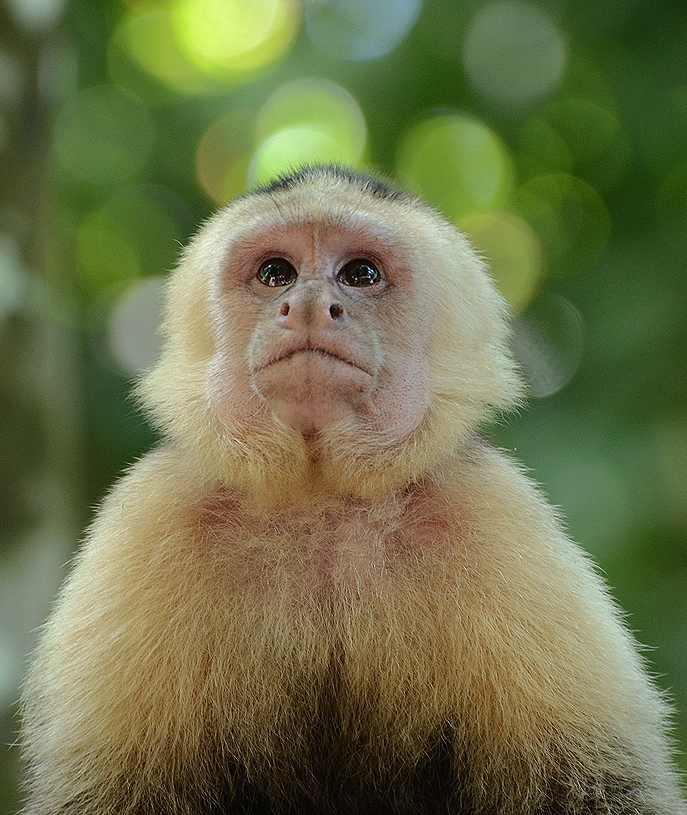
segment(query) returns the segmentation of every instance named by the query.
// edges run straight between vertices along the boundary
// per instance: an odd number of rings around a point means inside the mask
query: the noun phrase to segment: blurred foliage
[[[0,706],[0,812],[11,812],[17,801],[16,694],[25,658],[83,525],[115,476],[155,441],[127,394],[131,378],[154,358],[161,280],[196,224],[226,199],[301,161],[334,161],[379,169],[428,198],[464,229],[487,259],[516,316],[515,348],[531,384],[531,406],[489,432],[524,461],[567,515],[570,531],[599,561],[640,640],[653,646],[646,658],[678,705],[676,737],[687,748],[687,49],[687,7],[682,0],[212,0],[0,0],[0,546]]]

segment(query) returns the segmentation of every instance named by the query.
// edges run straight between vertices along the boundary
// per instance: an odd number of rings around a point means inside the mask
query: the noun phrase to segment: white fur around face
[[[227,480],[256,494],[275,494],[287,459],[296,483],[311,481],[314,463],[317,482],[366,495],[411,480],[453,449],[463,437],[491,413],[512,406],[520,397],[521,385],[507,346],[508,329],[504,304],[464,237],[425,205],[412,199],[389,200],[372,196],[335,177],[316,177],[293,189],[238,200],[208,222],[189,247],[170,282],[165,329],[167,345],[159,363],[138,388],[155,421],[182,444],[192,438],[195,456],[209,456],[209,467],[225,472]],[[317,289],[321,308],[328,296],[345,307],[346,330],[319,329],[319,342],[345,354],[364,370],[345,369],[331,359],[301,357],[262,372],[259,366],[294,340],[296,332],[285,330],[280,308],[295,293],[269,290],[254,280],[260,262],[271,255],[296,261],[303,282]],[[335,284],[334,271],[347,259],[360,256],[376,260],[384,276],[383,286],[346,292]]]

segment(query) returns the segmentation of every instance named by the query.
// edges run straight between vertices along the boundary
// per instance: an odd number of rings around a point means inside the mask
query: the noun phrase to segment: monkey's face
[[[220,400],[232,416],[256,409],[240,386],[247,382],[253,398],[266,405],[279,421],[308,437],[335,425],[366,435],[366,431],[391,441],[403,438],[420,424],[429,401],[428,331],[412,317],[417,311],[416,281],[398,253],[370,224],[345,227],[331,223],[287,222],[258,229],[231,248],[225,268],[221,301],[227,317],[226,328],[235,339],[242,334],[246,343],[223,344],[222,353],[228,363],[224,371],[245,370],[246,379],[230,376],[231,387],[221,388]]]
[[[257,497],[291,500],[296,480],[338,493],[372,495],[419,477],[444,456],[494,410],[511,407],[520,393],[520,382],[507,346],[508,329],[504,304],[474,252],[456,228],[419,201],[333,168],[312,168],[291,181],[241,197],[210,219],[190,244],[170,280],[163,329],[167,339],[159,362],[140,384],[137,392],[158,425],[188,452],[190,462]]]

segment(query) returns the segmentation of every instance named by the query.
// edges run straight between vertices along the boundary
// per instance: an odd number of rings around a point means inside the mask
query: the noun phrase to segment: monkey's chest
[[[460,779],[456,771],[452,745],[447,736],[438,736],[417,763],[406,765],[398,762],[386,751],[374,754],[359,736],[358,742],[345,739],[336,727],[342,723],[331,710],[332,718],[324,727],[321,722],[313,724],[306,757],[297,759],[291,766],[276,768],[271,764],[249,777],[240,768],[228,767],[233,776],[220,795],[221,807],[211,815],[239,813],[243,815],[350,815],[434,815],[440,812],[460,812],[464,815],[473,815],[474,810],[462,800],[466,779]]]
[[[197,644],[208,632],[207,661],[197,667],[204,687],[221,688],[212,730],[219,737],[216,786],[221,789],[222,813],[426,813],[443,811],[458,788],[448,718],[451,695],[445,679],[446,644],[456,639],[446,628],[446,596],[455,597],[435,559],[428,557],[438,526],[408,523],[408,502],[390,501],[372,506],[353,501],[262,517],[219,503],[204,521],[205,537],[199,541],[197,564],[214,591],[197,595],[205,604],[192,638]],[[431,695],[418,680],[418,674],[432,687]]]
[[[435,535],[438,526],[426,523],[421,531],[407,523],[407,503],[396,499],[369,505],[361,501],[351,500],[317,508],[298,508],[272,515],[247,512],[241,513],[216,505],[205,538],[201,543],[203,552],[212,558],[218,579],[239,585],[263,586],[267,589],[288,585],[290,590],[308,592],[327,589],[357,590],[381,585],[405,563],[423,553]]]

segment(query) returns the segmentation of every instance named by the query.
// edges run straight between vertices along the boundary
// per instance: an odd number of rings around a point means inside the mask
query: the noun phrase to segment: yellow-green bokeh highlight
[[[221,117],[212,123],[201,136],[196,149],[196,176],[200,186],[211,201],[221,205],[246,191],[248,167],[253,148],[254,115],[247,111],[235,110]]]
[[[288,83],[275,91],[265,103],[258,114],[256,129],[257,142],[261,143],[278,131],[291,127],[306,126],[329,133],[341,146],[342,152],[349,157],[349,163],[356,164],[361,160],[366,145],[367,133],[365,118],[359,105],[352,95],[342,87],[331,81],[316,79],[307,79]]]
[[[541,279],[543,262],[541,246],[537,235],[527,222],[510,213],[498,211],[471,214],[460,220],[459,225],[468,236],[481,257],[487,262],[489,270],[499,289],[510,305],[513,313],[518,313],[525,309],[536,293]]]
[[[403,137],[398,154],[397,173],[401,181],[411,190],[427,200],[452,220],[457,221],[470,214],[504,206],[512,189],[513,171],[509,152],[497,135],[483,123],[469,116],[457,114],[444,114],[425,119],[414,126]]]
[[[544,248],[547,272],[559,276],[577,273],[587,269],[597,262],[609,239],[611,228],[610,216],[604,202],[595,189],[580,179],[564,173],[552,173],[534,177],[523,184],[514,194],[514,210],[531,224],[541,239]]]
[[[267,182],[280,174],[309,163],[334,163],[360,167],[364,158],[367,140],[367,129],[363,113],[355,99],[342,87],[326,80],[300,80],[281,87],[265,102],[257,117],[256,132],[257,147],[252,157],[248,170],[248,186]]]
[[[243,81],[287,52],[296,34],[299,20],[298,8],[293,0],[196,0],[174,0],[170,6],[172,23],[176,40],[190,61],[203,73],[228,81]]]
[[[183,239],[173,213],[166,206],[164,191],[148,185],[131,185],[120,190],[100,207],[85,214],[77,230],[77,246],[81,283],[93,295],[142,276],[163,274],[174,265],[181,240]]]
[[[153,123],[147,108],[133,96],[112,85],[101,85],[82,90],[69,99],[58,112],[53,130],[53,150],[59,166],[72,176],[87,183],[107,185],[119,183],[133,176],[144,164],[152,147],[155,135]]]
[[[629,140],[618,115],[611,107],[590,99],[567,96],[550,103],[541,114],[567,146],[571,156],[573,174],[593,183],[595,189],[608,189],[616,185],[626,172],[630,156]]]
[[[279,175],[293,171],[306,164],[321,163],[351,163],[341,145],[326,129],[304,126],[294,126],[278,131],[262,143],[253,156],[248,167],[248,185],[252,186],[267,183]]]
[[[211,79],[201,72],[188,58],[177,40],[169,11],[160,4],[160,8],[150,10],[137,7],[115,35],[124,39],[127,49],[136,62],[149,74],[166,86],[179,93],[193,95],[217,92],[219,88]]]

